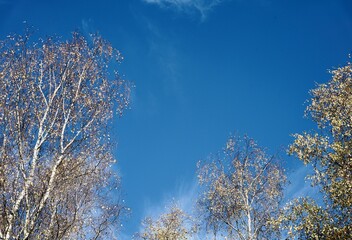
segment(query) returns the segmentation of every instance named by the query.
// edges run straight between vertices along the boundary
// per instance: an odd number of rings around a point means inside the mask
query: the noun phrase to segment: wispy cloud
[[[152,205],[146,206],[144,215],[154,218],[161,215],[167,209],[168,209],[175,204],[188,214],[192,214],[196,210],[195,207],[196,207],[195,203],[197,199],[198,195],[198,184],[197,179],[193,179],[190,183],[183,182],[180,184],[172,191],[165,193],[163,199],[156,205]]]
[[[205,20],[206,17],[209,12],[216,6],[223,2],[227,1],[229,0],[142,0],[150,4],[155,4],[163,8],[171,8],[182,12],[191,13],[197,11],[200,15],[202,20]]]
[[[94,22],[93,20],[89,18],[90,19],[82,19],[81,22],[81,29],[84,31],[82,32],[88,36],[91,34],[97,33],[97,31],[95,27],[94,26]]]
[[[177,185],[174,190],[172,190],[164,194],[163,198],[160,202],[151,204],[150,202],[145,202],[143,217],[140,221],[146,217],[150,217],[156,220],[162,214],[169,210],[171,206],[175,205],[182,209],[185,212],[190,215],[194,214],[196,210],[196,203],[198,195],[198,184],[196,179],[193,179],[190,183],[184,182]],[[140,224],[139,231],[143,231],[143,226]]]
[[[312,187],[311,185],[311,181],[306,178],[306,177],[312,173],[312,168],[308,166],[302,165],[293,172],[287,176],[290,183],[285,190],[285,202],[289,202],[293,199],[301,197],[310,197],[314,199],[320,197],[319,188],[317,187]]]
[[[149,50],[149,55],[153,60],[160,68],[159,76],[161,80],[162,78],[163,93],[167,95],[175,97],[180,103],[184,103],[186,99],[185,99],[183,90],[182,79],[182,72],[183,64],[182,59],[184,58],[182,50],[178,49],[173,38],[164,32],[155,24],[149,20],[145,18],[144,22],[146,29],[148,33],[146,38],[147,38]]]

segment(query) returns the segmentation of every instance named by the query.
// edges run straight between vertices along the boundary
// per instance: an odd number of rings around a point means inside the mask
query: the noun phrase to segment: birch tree
[[[197,231],[197,226],[192,218],[181,209],[175,205],[174,205],[154,221],[150,216],[143,220],[143,229],[140,233],[136,234],[136,239],[151,240],[186,240],[191,238]]]
[[[118,77],[117,71],[111,75],[110,62],[118,62],[122,59],[119,52],[100,37],[92,36],[88,40],[76,32],[69,41],[61,41],[56,38],[48,38],[44,40],[32,41],[28,34],[8,36],[5,40],[0,42],[0,192],[0,239],[98,239],[109,233],[113,225],[118,222],[124,208],[119,201],[118,196],[111,197],[113,189],[119,188],[118,180],[111,167],[115,160],[111,153],[111,144],[109,134],[109,122],[116,111],[120,116],[129,103],[129,84]]]
[[[244,240],[263,239],[271,239],[279,237],[279,230],[276,224],[271,224],[278,216],[281,198],[283,189],[286,179],[284,172],[276,158],[272,156],[268,156],[263,149],[258,146],[253,139],[246,136],[243,139],[236,137],[229,138],[223,155],[210,161],[199,164],[199,169],[198,176],[201,187],[202,193],[199,200],[199,205],[203,213],[208,232],[214,233],[214,238],[220,235],[224,239],[240,239]]]
[[[331,71],[332,78],[328,83],[318,85],[317,88],[311,91],[312,98],[306,112],[318,126],[318,131],[294,135],[295,139],[289,150],[290,153],[295,155],[307,165],[311,165],[314,170],[311,176],[313,186],[320,187],[323,199],[322,204],[318,204],[311,199],[299,199],[287,206],[287,211],[285,215],[286,227],[289,231],[290,237],[298,237],[302,239],[349,239],[352,234],[352,66],[350,62],[346,65]]]

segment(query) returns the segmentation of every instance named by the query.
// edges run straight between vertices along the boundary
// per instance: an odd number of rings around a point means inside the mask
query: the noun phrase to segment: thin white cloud
[[[201,15],[201,19],[204,20],[209,12],[210,11],[216,6],[223,2],[228,0],[142,0],[145,2],[151,4],[155,4],[163,8],[172,8],[183,12],[190,13],[195,11],[199,13]]]
[[[98,32],[97,31],[94,26],[94,22],[93,20],[89,18],[90,19],[82,19],[81,22],[81,27],[83,31],[83,33],[87,35],[88,37],[90,34],[94,34]]]
[[[313,169],[309,166],[302,165],[293,172],[287,176],[290,183],[285,190],[285,194],[286,198],[285,199],[286,203],[287,203],[296,198],[303,197],[319,198],[321,196],[319,192],[319,187],[312,187],[311,185],[311,181],[307,179],[307,176],[311,174]]]
[[[153,204],[146,204],[145,209],[144,215],[150,217],[155,218],[159,216],[172,206],[176,204],[179,207],[188,214],[192,214],[195,210],[196,205],[195,205],[198,195],[198,184],[197,179],[193,179],[190,183],[183,182],[176,187],[176,190],[165,193],[162,200],[157,205]]]
[[[163,198],[160,202],[156,203],[145,202],[143,217],[140,221],[141,221],[146,217],[150,217],[156,219],[162,214],[166,212],[171,206],[176,205],[186,213],[193,216],[196,211],[196,203],[198,195],[198,184],[196,179],[194,179],[189,183],[183,182],[177,186],[174,190],[164,194]],[[140,225],[138,231],[142,231],[144,226]],[[189,240],[200,240],[195,236]]]
[[[184,103],[186,100],[184,95],[182,82],[183,82],[182,76],[183,62],[184,57],[182,50],[177,48],[175,42],[172,37],[166,34],[159,29],[158,26],[147,19],[144,19],[144,23],[148,34],[146,38],[149,46],[149,54],[151,58],[160,68],[159,77],[162,80],[163,92],[166,95],[173,96],[180,103]]]

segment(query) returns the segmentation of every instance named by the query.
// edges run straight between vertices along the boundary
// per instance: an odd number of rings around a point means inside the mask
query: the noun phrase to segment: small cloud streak
[[[168,36],[163,32],[157,26],[147,19],[146,18],[144,23],[149,34],[147,38],[149,46],[149,52],[150,56],[156,63],[160,68],[159,76],[163,83],[163,93],[175,97],[179,103],[183,103],[186,101],[183,90],[182,81],[182,66],[183,68],[182,60],[184,57],[182,51],[177,48],[174,43],[173,39]]]
[[[190,215],[194,213],[198,196],[198,184],[197,179],[193,179],[190,184],[184,182],[176,187],[176,190],[165,194],[162,201],[157,205],[152,205],[146,206],[145,212],[145,216],[149,216],[150,217],[155,218],[159,216],[172,206],[176,204],[180,208],[185,212]]]
[[[205,20],[207,15],[213,8],[226,0],[142,0],[145,2],[151,4],[155,4],[163,8],[172,8],[177,10],[178,11],[189,13],[196,11],[200,13],[202,21],[203,20]]]
[[[183,182],[176,187],[176,190],[164,194],[163,199],[157,205],[148,203],[145,206],[143,217],[141,221],[146,217],[150,217],[153,219],[157,219],[161,215],[170,209],[171,206],[175,205],[182,209],[186,214],[193,215],[196,210],[196,203],[198,196],[198,184],[197,179],[193,179],[190,183]],[[143,226],[140,224],[139,231],[143,231]]]
[[[302,165],[296,170],[287,176],[290,183],[285,190],[285,197],[286,195],[285,202],[287,203],[294,199],[302,197],[310,197],[314,199],[320,198],[319,187],[312,187],[311,182],[311,181],[307,179],[307,176],[311,174],[313,169],[309,166]]]
[[[81,22],[81,27],[83,31],[83,33],[87,35],[88,37],[91,34],[93,34],[97,32],[94,27],[94,23],[92,19],[82,19]]]

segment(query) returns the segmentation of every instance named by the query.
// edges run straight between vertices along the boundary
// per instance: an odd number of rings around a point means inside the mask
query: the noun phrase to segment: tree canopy
[[[352,233],[352,66],[350,62],[346,65],[335,70],[331,71],[332,78],[327,84],[321,84],[315,89],[311,91],[312,98],[306,112],[317,125],[318,131],[294,135],[295,139],[288,152],[295,155],[306,164],[313,166],[314,172],[310,177],[312,180],[313,185],[320,187],[322,193],[324,205],[321,206],[311,199],[305,199],[295,200],[289,207],[291,214],[286,219],[294,226],[289,229],[296,229],[289,232],[292,236],[296,235],[303,239],[346,239],[350,237]]]
[[[0,203],[0,239],[89,239],[99,238],[111,232],[111,226],[118,222],[124,207],[120,204],[118,196],[111,198],[109,191],[119,187],[118,178],[111,168],[112,164],[116,161],[111,152],[111,144],[108,127],[114,111],[121,115],[128,105],[130,89],[128,83],[120,78],[116,71],[113,75],[109,68],[111,61],[121,61],[120,53],[101,37],[92,36],[87,39],[81,34],[73,33],[72,38],[64,42],[55,37],[33,42],[29,34],[9,36],[6,40],[0,42]]]
[[[286,180],[284,172],[275,156],[268,156],[261,147],[259,147],[253,139],[246,136],[242,138],[238,137],[230,137],[227,142],[224,156],[210,162],[200,163],[198,177],[203,193],[200,197],[199,201],[200,207],[204,213],[204,216],[208,231],[224,236],[230,239],[270,239],[278,237],[280,232],[277,226],[271,223],[279,214],[280,201],[283,195],[283,190]]]
[[[143,225],[144,229],[140,233],[136,234],[136,239],[153,240],[186,240],[191,238],[197,231],[197,226],[194,220],[180,208],[176,205],[172,205],[165,213],[162,213],[158,218],[154,220],[150,217],[144,218]]]

